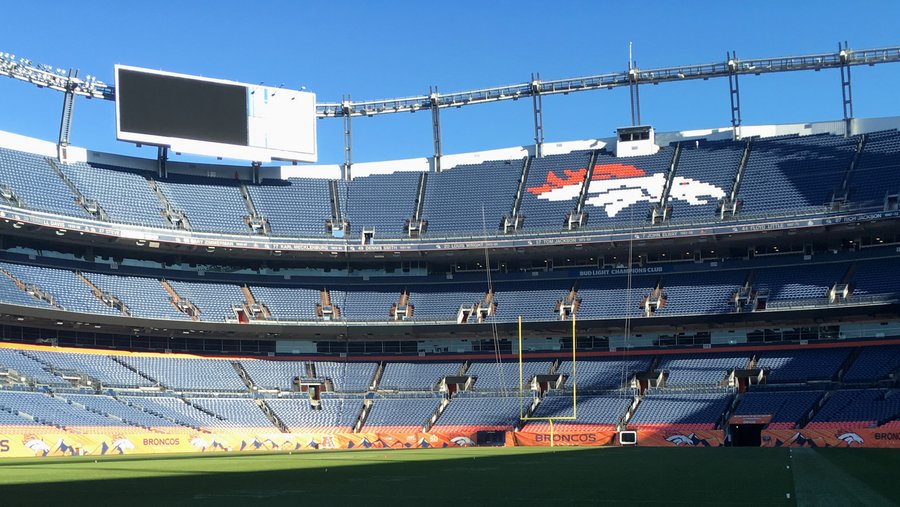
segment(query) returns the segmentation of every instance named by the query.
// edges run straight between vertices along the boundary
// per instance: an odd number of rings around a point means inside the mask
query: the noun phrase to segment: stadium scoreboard
[[[116,134],[118,140],[143,144],[169,147],[173,151],[201,155],[265,162],[273,159],[306,162],[317,161],[315,99],[314,93],[172,73],[121,65],[115,68],[116,100]]]

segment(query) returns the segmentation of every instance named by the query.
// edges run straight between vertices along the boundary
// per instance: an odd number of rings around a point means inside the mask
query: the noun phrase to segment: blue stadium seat
[[[486,230],[488,234],[496,233],[504,215],[508,215],[512,208],[524,164],[523,160],[491,161],[469,165],[460,165],[436,174],[430,174],[426,185],[423,216],[428,222],[427,237],[433,237],[481,235]]]
[[[328,179],[289,178],[285,180],[265,180],[259,185],[248,185],[247,189],[258,214],[268,219],[272,236],[317,237],[325,236],[325,221],[331,217],[332,213],[328,188]]]
[[[441,362],[423,363],[397,362],[391,361],[386,364],[379,385],[379,389],[388,390],[411,391],[419,390],[426,391],[435,389],[442,378],[449,375],[457,375],[461,367],[461,363],[449,363]]]
[[[724,393],[652,393],[644,396],[634,414],[629,422],[629,426],[671,426],[692,427],[696,429],[713,429],[724,413],[726,408],[732,399],[732,395]]]
[[[413,217],[420,173],[416,172],[398,172],[390,174],[379,174],[355,178],[346,187],[346,196],[343,207],[346,211],[344,218],[348,219],[351,225],[351,233],[358,235],[364,229],[373,229],[375,233],[375,243],[380,238],[399,238],[407,236],[404,226],[406,220]],[[429,177],[429,185],[435,178]]]

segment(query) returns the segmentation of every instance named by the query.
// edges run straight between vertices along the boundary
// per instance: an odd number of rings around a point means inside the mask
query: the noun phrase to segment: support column
[[[343,173],[342,178],[348,181],[351,179],[352,153],[352,147],[351,102],[349,94],[345,100],[342,96],[342,112],[344,131],[343,130],[344,150],[344,163],[342,167]]]
[[[257,161],[253,161],[251,164],[251,181],[253,184],[257,184],[261,183],[260,168],[261,170],[261,162]]]
[[[70,69],[69,71],[64,94],[64,102],[61,117],[61,121],[57,149],[58,159],[60,163],[64,163],[67,158],[67,148],[70,142],[70,138],[71,126],[75,95],[74,94],[75,84],[72,79],[77,77],[78,70],[74,71]]]
[[[632,126],[636,126],[641,124],[638,78],[638,71],[631,61],[629,64],[629,85],[631,108]]]
[[[843,116],[845,127],[845,136],[852,136],[852,120],[854,116],[852,98],[851,75],[851,69],[849,63],[849,59],[852,53],[848,46],[847,41],[844,41],[843,46],[839,43],[839,53],[841,64],[841,71],[842,93]]]
[[[532,73],[532,79],[531,83],[533,102],[535,141],[535,158],[542,158],[542,149],[544,138],[542,116],[542,97],[540,93],[540,73],[536,74]]]
[[[162,179],[167,177],[167,169],[168,151],[168,147],[162,146],[158,146],[157,161],[158,177]]]
[[[441,172],[441,159],[442,153],[441,138],[440,115],[440,111],[438,105],[439,95],[437,87],[429,87],[429,94],[431,106],[433,130],[434,152],[434,172]]]
[[[727,60],[727,66],[729,73],[729,85],[731,109],[731,121],[733,129],[733,139],[736,140],[740,139],[740,129],[742,121],[741,114],[738,74],[736,73],[738,62],[736,56],[736,52],[726,52]]]

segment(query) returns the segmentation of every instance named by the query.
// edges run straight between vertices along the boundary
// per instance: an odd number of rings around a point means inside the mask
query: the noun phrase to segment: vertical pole
[[[628,66],[629,88],[632,122],[632,126],[640,125],[639,97],[637,83],[637,76],[635,70],[635,63],[633,59],[632,42],[629,42],[629,55]]]
[[[636,120],[635,101],[634,97],[635,93],[635,87],[633,83],[632,78],[631,70],[629,70],[629,92],[630,96],[631,118],[631,122],[632,126],[638,125],[637,124]]]
[[[157,160],[158,178],[166,178],[167,176],[168,147],[164,146],[159,146],[157,150]]]
[[[731,121],[733,129],[733,139],[736,140],[740,139],[740,129],[742,121],[741,114],[738,74],[736,73],[737,67],[737,63],[736,52],[727,52],[727,58],[726,62],[729,73],[729,85],[731,109]]]
[[[441,172],[441,167],[440,163],[442,154],[441,137],[439,101],[439,95],[437,87],[429,87],[429,93],[431,105],[434,148],[434,168],[435,172]]]
[[[261,183],[261,162],[255,161],[251,163],[251,181],[253,184],[257,184]]]
[[[852,136],[851,125],[854,114],[853,111],[852,94],[851,77],[851,71],[849,63],[850,52],[847,41],[844,41],[843,46],[839,43],[839,53],[841,64],[842,100],[843,110],[843,117],[845,125],[845,136]]]
[[[577,377],[576,370],[577,366],[576,359],[576,313],[573,312],[572,317],[572,375],[573,397],[573,419],[577,418]]]
[[[344,149],[343,179],[349,181],[351,178],[352,154],[352,134],[351,115],[352,107],[349,94],[345,100],[342,96],[342,113],[344,132],[343,131]]]
[[[555,446],[554,439],[554,430],[553,421],[551,417],[550,419],[548,419],[549,423],[550,433],[550,446],[553,447]]]
[[[641,115],[640,100],[639,95],[638,74],[636,68],[634,71],[634,87],[635,107],[637,122],[635,125],[642,125]]]
[[[542,158],[542,149],[544,138],[542,116],[542,97],[540,91],[540,73],[536,74],[532,73],[532,88],[533,106],[535,139],[535,158]]]
[[[523,398],[524,394],[523,381],[523,366],[522,343],[522,316],[518,315],[518,339],[519,371],[519,388],[520,410],[520,420],[524,419],[524,411]]]
[[[639,93],[638,76],[638,71],[633,68],[629,68],[629,87],[631,107],[632,126],[636,126],[641,124]]]

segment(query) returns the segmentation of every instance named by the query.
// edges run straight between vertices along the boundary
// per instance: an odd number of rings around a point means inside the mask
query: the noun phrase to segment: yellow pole
[[[572,318],[572,361],[573,393],[573,418],[577,418],[577,386],[576,363],[576,317],[573,311]]]
[[[519,367],[519,388],[520,410],[520,420],[524,418],[523,395],[523,367],[522,360],[523,362],[522,349],[522,318],[520,314],[518,317],[518,345]]]
[[[553,447],[555,446],[554,441],[554,432],[553,421],[551,417],[549,420],[548,418],[550,430],[550,435],[551,441],[550,446]]]

